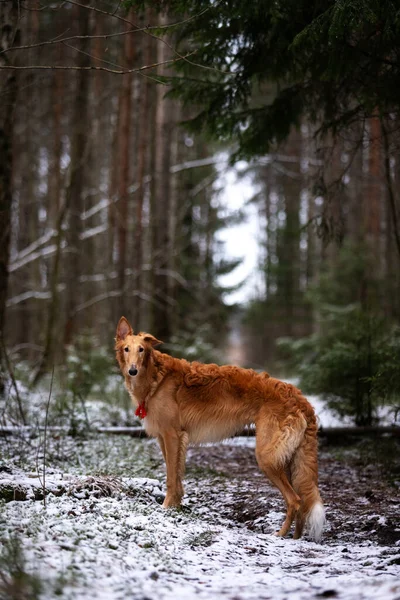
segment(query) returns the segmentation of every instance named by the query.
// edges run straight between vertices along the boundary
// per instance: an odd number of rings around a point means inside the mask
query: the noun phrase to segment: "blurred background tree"
[[[242,365],[263,368],[296,366],[306,373],[304,389],[331,395],[339,411],[352,413],[357,423],[372,423],[379,400],[398,390],[396,360],[400,306],[399,96],[400,12],[395,4],[366,0],[215,2],[207,0],[64,2],[43,6],[31,0],[25,3],[0,3],[3,46],[0,50],[0,105],[0,199],[1,205],[0,314],[2,366],[5,372],[5,346],[13,359],[26,361],[37,382],[56,364],[64,364],[68,349],[78,342],[81,331],[90,334],[95,347],[111,346],[115,325],[122,313],[166,342],[167,351],[209,361],[222,349],[221,362],[229,360],[229,331],[232,323],[240,340]],[[225,151],[254,189],[251,205],[257,211],[259,238],[257,285],[242,296],[248,300],[236,315],[220,278],[236,268],[239,260],[225,254],[218,237],[223,229],[244,219],[245,212],[233,214],[221,203],[219,163]]]

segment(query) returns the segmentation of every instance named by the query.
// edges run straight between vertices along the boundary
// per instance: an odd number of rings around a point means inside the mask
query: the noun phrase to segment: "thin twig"
[[[155,63],[137,68],[116,70],[117,69],[109,69],[105,67],[96,66],[92,65],[88,66],[74,66],[68,65],[64,66],[60,65],[27,65],[23,66],[9,65],[0,65],[0,70],[70,70],[77,71],[81,70],[90,71],[103,71],[121,75],[132,73],[140,73],[148,69],[151,69],[168,64],[172,64],[184,59],[194,54],[196,51],[191,51],[184,56]],[[164,84],[165,83],[158,79],[158,83]]]
[[[87,40],[101,39],[106,40],[113,37],[122,36],[132,33],[135,33],[143,30],[131,29],[125,31],[99,35],[75,35],[63,38],[62,39],[61,34],[54,38],[41,42],[36,43],[10,47],[5,49],[0,52],[0,54],[4,54],[16,50],[26,50],[30,49],[37,48],[49,45],[53,45],[70,41]]]
[[[46,491],[45,487],[46,467],[46,450],[47,434],[48,416],[49,408],[51,397],[53,385],[54,375],[54,366],[53,364],[50,386],[49,395],[46,407],[45,422],[44,429],[43,452],[43,504],[46,509]]]
[[[59,10],[67,3],[74,4],[110,16],[129,24],[134,25],[135,29],[134,32],[144,32],[154,30],[160,30],[172,28],[185,24],[200,17],[212,8],[216,8],[221,1],[219,0],[213,7],[209,6],[205,8],[200,12],[185,19],[164,25],[156,25],[152,26],[148,25],[142,28],[116,14],[120,7],[119,5],[113,12],[109,12],[85,5],[79,4],[69,0],[65,0],[59,7],[55,8],[49,5],[38,8],[33,7],[23,6],[23,9],[33,12],[40,12],[47,9],[50,10]]]
[[[111,16],[135,28],[135,31],[141,31],[152,38],[165,44],[178,58],[187,62],[192,65],[203,69],[221,73],[225,75],[234,75],[236,74],[227,72],[219,69],[191,61],[187,60],[187,55],[182,55],[171,45],[164,39],[155,35],[151,32],[149,27],[141,28],[131,21],[130,20],[115,14],[100,9],[92,6],[88,6],[80,3],[75,0],[66,0],[67,3],[82,7],[83,8],[89,9],[99,13]],[[208,7],[198,14],[201,15],[211,7]],[[168,24],[164,28],[169,29],[173,25]],[[155,27],[162,30],[163,26],[159,27]],[[173,26],[179,25],[177,24]]]
[[[83,51],[76,47],[63,41],[63,45],[79,53],[89,57],[94,60],[120,69],[124,69],[119,64],[108,61],[109,60],[102,59],[88,52]],[[139,72],[140,76],[149,79],[157,83],[164,83],[155,76],[149,75],[143,72]]]
[[[98,39],[108,40],[110,38],[122,36],[133,33],[149,33],[153,30],[160,30],[172,28],[185,24],[188,22],[201,16],[210,9],[210,6],[199,13],[184,20],[166,25],[160,25],[152,26],[148,25],[141,27],[134,25],[132,29],[107,34],[87,35],[75,35],[63,38],[61,36],[65,34],[68,30],[49,40],[45,41],[6,48],[0,52],[2,54],[17,50],[24,50],[62,43],[68,41],[82,40],[87,39],[91,40]],[[105,13],[115,18],[117,9],[112,13]],[[23,7],[27,10],[36,10],[34,9],[30,9]],[[123,20],[127,23],[131,23],[127,20]],[[94,11],[94,7],[86,7],[87,8],[92,8]]]

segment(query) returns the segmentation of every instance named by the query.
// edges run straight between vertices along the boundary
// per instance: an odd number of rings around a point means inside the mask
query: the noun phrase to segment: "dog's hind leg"
[[[317,437],[317,432],[316,423],[311,423],[298,450],[294,455],[291,467],[292,485],[301,498],[301,504],[300,509],[296,517],[295,539],[301,537],[305,525],[308,527],[310,537],[316,541],[320,541],[325,521],[325,514],[324,509],[318,488]]]
[[[279,489],[285,500],[287,510],[285,520],[277,534],[279,536],[286,536],[300,507],[300,498],[291,485],[285,471],[289,462],[301,441],[304,432],[305,424],[296,417],[288,417],[281,425],[275,418],[260,418],[256,424],[256,457],[260,468],[274,485]]]

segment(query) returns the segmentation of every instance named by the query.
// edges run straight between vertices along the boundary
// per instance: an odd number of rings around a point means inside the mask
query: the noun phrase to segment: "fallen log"
[[[338,427],[320,428],[318,432],[319,437],[330,439],[339,439],[343,437],[382,436],[380,435],[400,437],[400,426],[366,426],[354,427],[348,426],[346,427]],[[136,427],[107,427],[87,428],[83,432],[98,434],[127,435],[136,438],[146,438],[147,435],[143,427],[138,426]],[[33,436],[37,435],[45,430],[45,426],[23,426],[19,427],[15,426],[4,426],[0,428],[0,436]],[[46,430],[49,435],[72,435],[70,428],[64,427],[47,426]],[[236,434],[235,437],[251,437],[255,436],[255,427],[248,427]]]
[[[389,435],[391,436],[400,437],[400,426],[359,426],[357,427],[338,427],[320,428],[318,432],[319,436],[323,438],[335,438],[355,436],[359,437],[364,436],[371,436]]]
[[[16,436],[25,437],[34,437],[42,433],[46,430],[47,434],[55,436],[59,435],[76,436],[69,427],[51,426],[4,426],[0,428],[0,437]],[[139,427],[98,427],[92,428],[90,427],[80,430],[79,434],[86,433],[91,433],[95,434],[100,433],[118,435],[128,435],[135,438],[148,437],[143,427],[137,426]]]

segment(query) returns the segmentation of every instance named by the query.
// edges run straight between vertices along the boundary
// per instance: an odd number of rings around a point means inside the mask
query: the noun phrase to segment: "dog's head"
[[[135,378],[146,365],[150,354],[153,348],[162,342],[150,334],[141,332],[135,335],[129,322],[125,317],[121,317],[118,324],[115,339],[116,343],[115,348],[116,352],[116,356],[122,372],[125,377]]]

